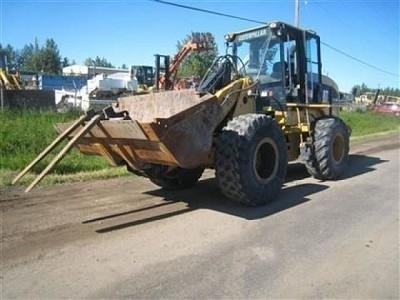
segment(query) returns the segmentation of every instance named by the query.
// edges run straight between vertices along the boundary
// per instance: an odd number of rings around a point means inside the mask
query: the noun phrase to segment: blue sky
[[[104,57],[114,65],[119,66],[123,64],[154,64],[154,53],[173,55],[176,51],[176,43],[192,31],[204,31],[212,32],[217,40],[220,53],[224,52],[223,37],[225,33],[256,26],[254,23],[211,15],[166,5],[146,0],[131,1],[125,0],[68,0],[0,0],[1,25],[0,30],[0,42],[4,45],[10,44],[15,48],[20,49],[26,44],[34,42],[36,37],[41,45],[48,38],[54,38],[62,56],[81,64],[88,57]],[[312,29],[320,35],[322,41],[351,55],[397,76],[387,74],[366,66],[332,50],[322,45],[323,73],[328,75],[336,81],[342,91],[349,91],[353,85],[364,83],[373,88],[388,87],[400,88],[400,40],[400,11],[399,0],[352,0],[348,1],[330,0],[300,0],[300,27]],[[194,1],[170,0],[173,2],[261,21],[279,20],[292,23],[294,18],[294,0],[287,1],[269,0],[214,0]]]

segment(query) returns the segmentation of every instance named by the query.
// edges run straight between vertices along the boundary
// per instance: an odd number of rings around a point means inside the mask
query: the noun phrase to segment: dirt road
[[[120,179],[69,184],[37,189],[26,195],[20,189],[1,191],[1,298],[135,298],[248,298],[399,298],[399,135],[393,135],[374,142],[368,141],[353,145],[350,166],[344,179],[336,182],[322,182],[309,178],[303,166],[294,164],[290,166],[287,181],[279,199],[264,207],[248,208],[232,203],[221,196],[211,172],[207,172],[195,188],[178,192],[163,192],[145,179],[127,177]]]

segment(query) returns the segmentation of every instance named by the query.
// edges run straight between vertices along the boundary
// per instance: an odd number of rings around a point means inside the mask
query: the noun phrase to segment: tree
[[[383,91],[384,96],[385,95],[388,95],[393,96],[400,97],[400,89],[398,88],[395,89],[395,88],[386,87]]]
[[[356,85],[352,87],[351,92],[354,97],[360,96],[359,90],[360,92],[360,86],[358,85]]]
[[[6,45],[8,46],[3,47],[0,43],[0,51],[4,52],[7,60],[7,66],[9,70],[17,70],[18,68],[18,54],[16,50],[9,44]]]
[[[25,45],[21,52],[21,56],[22,68],[25,71],[37,72],[41,72],[42,70],[41,65],[40,50],[38,41],[35,37],[35,41],[34,44],[30,43],[30,44]]]
[[[37,39],[36,38],[34,44],[30,43],[24,46],[22,50],[16,51],[15,67],[19,70],[40,73],[56,74],[60,74],[62,66],[61,57],[56,42],[52,39],[47,39],[44,46],[40,47]]]
[[[91,58],[87,58],[86,60],[85,58],[84,65],[89,66],[93,66],[94,64],[94,60]]]
[[[371,89],[367,87],[368,86],[364,83],[362,83],[360,89],[360,94],[365,94],[367,92],[371,91]]]
[[[197,52],[193,52],[186,57],[182,63],[178,71],[177,77],[179,78],[193,76],[203,77],[209,67],[217,55],[218,51],[217,45],[214,36],[210,33],[201,32],[203,33],[192,33],[191,35],[187,35],[182,41],[178,41],[177,46],[178,52],[188,42],[194,37],[200,36],[201,38],[206,39],[209,46],[209,50],[205,51]]]
[[[68,58],[69,57],[64,57],[62,61],[62,68],[72,65],[72,62],[71,64]]]
[[[94,66],[92,65],[99,67],[105,67],[114,68],[114,66],[103,57],[104,58],[101,58],[98,56],[97,55],[95,59],[90,58],[90,57],[85,60],[84,64],[87,66]]]
[[[57,45],[53,39],[47,39],[44,47],[40,50],[39,55],[39,59],[41,64],[42,70],[42,72],[50,74],[60,74],[62,68],[61,65],[61,57]]]

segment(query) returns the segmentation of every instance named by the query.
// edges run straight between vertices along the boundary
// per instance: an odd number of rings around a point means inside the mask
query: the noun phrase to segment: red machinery
[[[170,90],[174,89],[176,76],[180,65],[190,52],[195,51],[204,51],[211,50],[213,46],[213,38],[211,33],[200,33],[196,32],[198,33],[193,33],[189,41],[185,43],[179,51],[170,62],[170,56],[157,54],[155,55],[156,59],[155,66],[156,64],[156,75],[155,73],[156,90],[162,89],[166,90]],[[161,59],[163,59],[163,63],[161,63]]]

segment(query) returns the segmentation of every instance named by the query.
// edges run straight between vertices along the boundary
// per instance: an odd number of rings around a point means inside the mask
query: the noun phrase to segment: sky
[[[220,54],[225,53],[224,34],[253,27],[260,24],[180,8],[148,0],[127,1],[129,0],[0,0],[0,43],[4,46],[9,44],[15,49],[20,49],[37,39],[42,46],[47,38],[53,38],[57,44],[61,55],[82,64],[89,57],[104,57],[115,66],[128,65],[154,65],[154,54],[164,54],[173,56],[177,51],[176,44],[192,32],[210,32],[215,36]],[[354,85],[364,83],[371,88],[400,87],[400,0],[299,0],[300,8],[300,27],[313,30],[321,37],[321,41],[332,47],[321,45],[322,72],[337,81],[340,91],[349,92]],[[168,0],[172,2],[259,21],[282,21],[293,24],[294,20],[294,0],[196,0]],[[353,59],[334,50],[331,47],[350,55]],[[384,71],[363,64],[355,59],[374,66]]]

